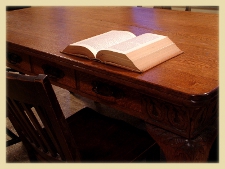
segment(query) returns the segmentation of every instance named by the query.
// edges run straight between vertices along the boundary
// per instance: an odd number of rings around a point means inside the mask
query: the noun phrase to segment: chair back
[[[12,73],[6,72],[7,84],[7,113],[11,121],[22,140],[27,150],[29,150],[28,154],[30,158],[47,161],[75,161],[79,160],[79,154],[74,140],[71,134],[71,132],[64,116],[57,99],[50,82],[46,75],[31,76]]]

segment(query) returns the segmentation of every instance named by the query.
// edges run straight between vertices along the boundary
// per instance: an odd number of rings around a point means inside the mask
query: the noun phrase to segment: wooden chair
[[[6,147],[13,145],[19,142],[21,142],[20,138],[12,131],[8,128],[6,126],[6,133],[11,139],[6,141]],[[22,73],[15,70],[8,67],[6,69],[7,72],[11,72]]]
[[[151,150],[156,148],[157,145],[147,132],[136,128],[122,121],[110,118],[102,115],[89,108],[84,108],[66,119],[65,118],[59,104],[51,85],[46,75],[31,76],[9,73],[7,71],[7,112],[9,117],[19,136],[27,150],[31,162],[36,161],[59,162],[80,162],[117,162],[142,161],[146,155],[154,157],[154,152],[152,155]],[[157,158],[152,160],[157,160]]]
[[[17,143],[21,141],[19,137],[9,129],[7,127],[6,129],[6,133],[11,139],[7,141],[6,142],[6,147],[10,146]]]
[[[154,8],[162,9],[166,9],[171,10],[173,8],[170,6],[154,6]]]
[[[172,10],[172,7],[170,6],[154,6],[154,8],[165,9]],[[191,6],[185,6],[185,11],[191,11]]]

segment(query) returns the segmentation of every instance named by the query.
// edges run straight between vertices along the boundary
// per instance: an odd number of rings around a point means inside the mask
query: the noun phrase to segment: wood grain
[[[192,96],[201,96],[204,98],[205,95],[210,93],[213,89],[218,88],[218,15],[214,14],[196,13],[192,13],[180,11],[173,11],[157,9],[136,8],[126,7],[34,7],[27,9],[7,12],[7,40],[8,44],[13,43],[22,48],[25,46],[36,53],[45,51],[45,55],[39,57],[47,57],[70,64],[71,60],[75,66],[80,67],[84,65],[88,68],[92,69],[99,73],[107,75],[109,73],[114,77],[124,79],[142,86],[151,86],[148,88],[163,88],[169,93],[174,92],[177,96],[186,98]],[[138,35],[146,32],[150,32],[169,36],[184,52],[184,54],[170,60],[144,73],[140,74],[131,72],[82,59],[66,55],[60,53],[68,44],[99,34],[113,29],[130,31]]]

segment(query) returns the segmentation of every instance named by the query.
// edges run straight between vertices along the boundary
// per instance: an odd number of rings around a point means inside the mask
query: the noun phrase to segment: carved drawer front
[[[143,99],[143,111],[147,113],[149,117],[147,121],[148,123],[153,124],[157,126],[177,134],[186,138],[193,138],[200,134],[204,129],[206,127],[210,124],[216,119],[217,119],[218,111],[218,101],[216,98],[213,100],[209,101],[209,103],[204,105],[188,107],[183,105],[177,105],[148,96],[144,96]]]
[[[170,131],[187,138],[189,137],[190,129],[190,120],[189,109],[183,106],[174,105],[161,100],[149,97],[145,96],[147,97],[143,97],[144,104],[143,105],[144,110],[148,115],[149,117],[147,121],[148,123],[153,124],[162,128]]]
[[[28,54],[26,54],[22,51],[21,50],[17,50],[13,49],[15,50],[9,50],[7,53],[6,58],[7,66],[9,67],[25,73],[31,72],[30,58]]]
[[[74,70],[63,66],[61,65],[56,64],[52,62],[40,59],[34,58],[32,58],[32,60],[33,70],[35,74],[44,74],[48,75],[48,76],[53,84],[61,84],[61,85],[69,87],[74,89],[76,86]]]
[[[130,113],[135,116],[143,119],[145,118],[142,112],[141,107],[141,95],[136,91],[124,85],[119,84],[111,81],[100,78],[95,76],[80,72],[78,72],[77,75],[77,82],[78,80],[77,86],[78,84],[77,89],[78,89],[82,92],[89,95],[92,99],[93,97],[98,100],[97,101],[110,105],[114,105],[112,106],[118,107],[127,112],[130,114]]]

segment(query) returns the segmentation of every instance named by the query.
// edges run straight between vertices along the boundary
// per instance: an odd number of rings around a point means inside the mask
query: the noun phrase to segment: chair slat
[[[49,145],[49,140],[46,140],[47,136],[43,129],[38,121],[36,116],[38,116],[39,118],[38,114],[34,115],[34,113],[31,109],[30,106],[28,106],[24,104],[23,103],[23,107],[32,123],[35,127],[38,135],[40,136],[40,141],[43,141],[43,148],[45,152],[49,151],[50,152],[52,156],[56,156],[57,154],[57,152],[51,143]]]
[[[36,141],[35,136],[35,135],[31,130],[29,126],[25,120],[24,116],[22,115],[20,118],[20,114],[22,114],[18,112],[20,112],[20,110],[14,102],[13,100],[9,99],[7,99],[7,102],[9,106],[11,111],[9,112],[12,113],[17,120],[21,127],[21,128],[24,132],[24,133],[28,139],[38,147],[39,147],[39,143]]]
[[[47,139],[48,137],[48,147],[50,147],[49,151],[50,150],[54,152],[56,149],[59,154],[60,154],[60,155],[62,159],[63,154],[58,142],[57,141],[56,137],[52,131],[51,122],[49,121],[51,121],[48,117],[46,113],[46,111],[45,111],[38,106],[34,106],[36,111],[38,114],[45,128],[45,134],[44,134]],[[54,155],[56,155],[55,153]]]
[[[44,146],[42,141],[36,133],[36,130],[28,117],[25,111],[24,110],[23,108],[22,110],[22,104],[18,102],[14,101],[13,102],[13,103],[18,111],[18,114],[19,112],[21,119],[22,117],[22,121],[25,128],[27,128],[28,132],[30,133],[29,135],[32,139],[32,141],[33,139],[35,144],[36,142],[37,147],[41,148],[44,151],[46,151],[45,146]]]

